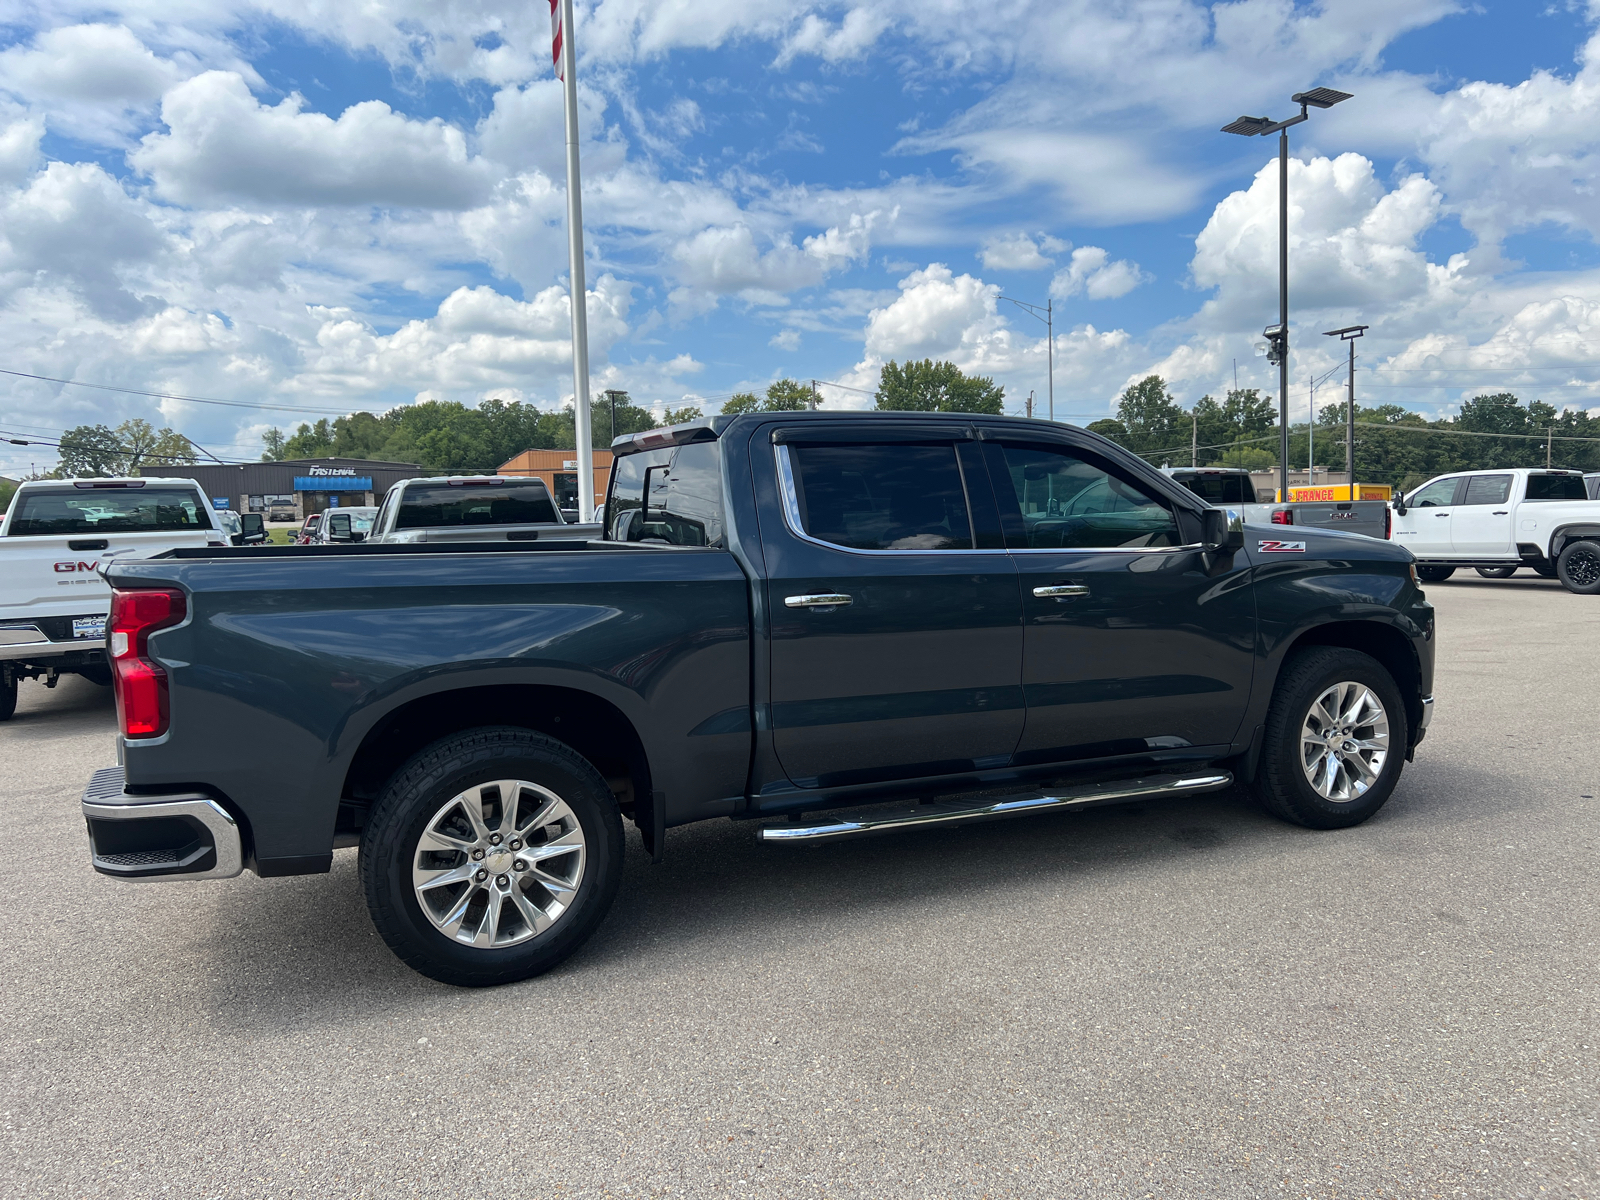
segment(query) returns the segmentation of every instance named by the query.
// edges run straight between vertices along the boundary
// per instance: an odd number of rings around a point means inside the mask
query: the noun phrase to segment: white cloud
[[[781,331],[768,340],[768,345],[786,352],[793,352],[799,349],[801,342],[801,333],[798,329],[788,328]]]
[[[394,112],[382,101],[366,101],[346,109],[336,120],[323,114],[302,111],[304,100],[297,94],[270,108],[258,103],[237,73],[210,71],[176,86],[163,97],[161,113],[169,132],[148,134],[128,161],[151,178],[162,197],[188,204],[212,204],[238,200],[265,205],[379,205],[450,209],[469,207],[487,197],[492,182],[485,162],[468,157],[463,133],[439,119],[415,121]]]
[[[1039,235],[1038,239],[1026,233],[1016,233],[992,236],[986,239],[980,252],[980,260],[985,270],[1039,270],[1053,265],[1054,259],[1045,255],[1064,253],[1071,244],[1046,235]]]
[[[1051,285],[1051,296],[1064,299],[1084,292],[1090,299],[1115,299],[1126,294],[1149,278],[1136,263],[1126,260],[1110,260],[1106,250],[1094,246],[1084,246],[1073,250],[1069,265],[1054,276]]]
[[[44,133],[44,122],[40,117],[12,121],[0,130],[0,184],[20,182],[33,174],[40,158],[40,142]]]
[[[802,55],[813,55],[831,63],[860,57],[871,47],[888,27],[890,22],[887,15],[863,5],[849,11],[837,27],[830,26],[827,21],[815,14],[807,14],[785,41],[776,60],[779,66],[786,66],[795,58]]]
[[[194,70],[192,56],[184,55],[185,65],[155,56],[125,25],[85,24],[40,31],[30,47],[13,46],[0,53],[0,87],[24,102],[48,109],[50,124],[58,131],[94,143],[121,144],[134,129],[140,114],[152,109],[165,91]]]
[[[871,231],[881,215],[877,210],[864,214],[853,214],[844,226],[835,226],[808,238],[797,248],[787,235],[778,235],[764,251],[751,228],[745,224],[704,229],[676,246],[673,256],[678,276],[692,288],[715,295],[736,294],[758,304],[783,304],[787,292],[821,283],[828,273],[840,270],[865,257],[870,248]]]

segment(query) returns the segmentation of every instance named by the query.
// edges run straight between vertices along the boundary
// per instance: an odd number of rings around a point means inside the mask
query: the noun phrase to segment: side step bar
[[[833,840],[902,830],[975,822],[1090,805],[1205,793],[1225,789],[1234,783],[1233,775],[1228,771],[1212,770],[1189,775],[1155,775],[1134,779],[1087,785],[1046,794],[1039,792],[1024,793],[975,806],[968,801],[913,805],[879,806],[859,812],[858,819],[832,821],[815,825],[779,825],[762,828],[760,840],[774,842]]]

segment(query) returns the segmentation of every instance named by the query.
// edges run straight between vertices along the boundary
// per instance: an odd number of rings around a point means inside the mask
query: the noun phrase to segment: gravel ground
[[[0,1195],[23,1197],[597,1196],[944,1197],[1600,1197],[1600,995],[1599,775],[1591,738],[1600,702],[1600,604],[1531,577],[1485,582],[1471,575],[1429,588],[1442,626],[1435,726],[1386,809],[1358,830],[1318,834],[1274,822],[1238,793],[819,847],[764,846],[731,821],[672,831],[665,863],[652,868],[634,841],[617,907],[587,947],[550,976],[488,992],[454,990],[410,973],[380,943],[367,919],[351,850],[323,877],[130,887],[91,872],[77,800],[90,771],[114,761],[109,693],[80,680],[25,685],[17,717],[0,731],[0,868],[15,886],[4,894]]]

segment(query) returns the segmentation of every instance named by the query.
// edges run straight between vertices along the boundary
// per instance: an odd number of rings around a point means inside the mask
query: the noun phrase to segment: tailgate
[[[111,533],[98,536],[47,535],[0,538],[0,622],[54,615],[108,612],[111,591],[99,568],[117,558],[147,558],[177,547],[202,547],[208,545],[208,532],[201,530],[190,533]]]
[[[1359,501],[1355,502],[1302,502],[1289,505],[1293,513],[1293,524],[1298,526],[1354,533],[1380,539],[1385,539],[1387,528],[1387,505],[1381,501]]]

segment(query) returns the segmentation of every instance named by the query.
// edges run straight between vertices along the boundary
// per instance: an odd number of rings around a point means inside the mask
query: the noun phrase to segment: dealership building
[[[143,474],[195,479],[217,507],[240,512],[267,512],[292,506],[295,520],[336,507],[372,506],[380,502],[389,488],[400,481],[435,473],[414,464],[337,457],[225,465],[162,466],[146,469]]]

